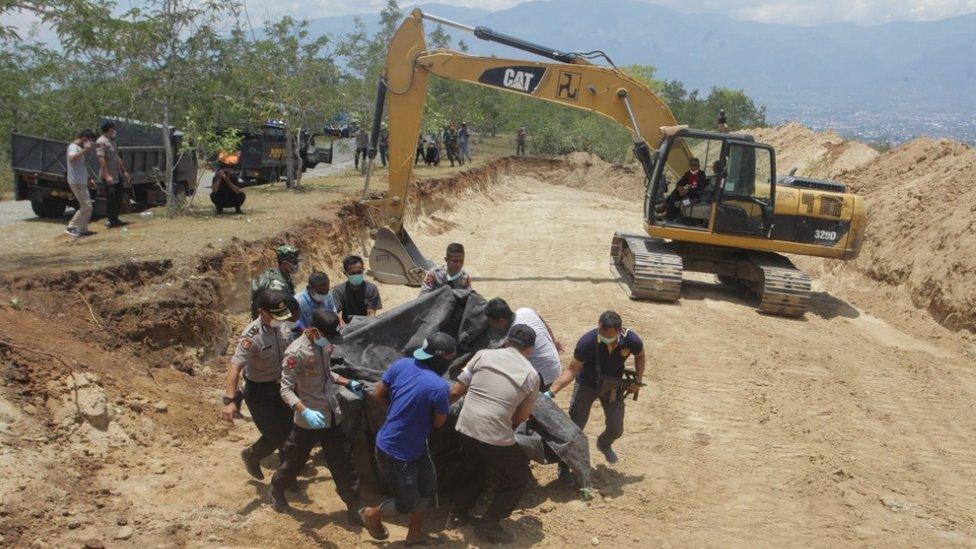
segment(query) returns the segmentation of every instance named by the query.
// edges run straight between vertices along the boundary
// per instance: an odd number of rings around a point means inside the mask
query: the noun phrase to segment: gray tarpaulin
[[[440,330],[455,337],[459,343],[458,356],[444,377],[452,381],[475,352],[488,347],[490,343],[485,313],[486,301],[476,292],[445,287],[373,317],[355,318],[343,331],[344,340],[336,354],[345,361],[332,367],[339,374],[367,382],[379,381],[385,370],[406,351],[419,347],[427,336]],[[590,486],[590,463],[587,437],[554,402],[540,395],[531,419],[519,429],[517,440],[531,458],[544,463],[562,460],[572,468],[580,486]],[[343,390],[341,401],[343,416],[342,429],[351,440],[357,469],[364,480],[381,487],[373,457],[375,437],[385,418],[385,408],[370,397],[358,401],[349,391]],[[454,429],[458,412],[463,404],[463,399],[452,407],[447,425],[431,432],[430,449],[437,468],[439,487],[455,486],[473,472],[469,464],[477,462],[470,456],[466,456],[458,434]]]

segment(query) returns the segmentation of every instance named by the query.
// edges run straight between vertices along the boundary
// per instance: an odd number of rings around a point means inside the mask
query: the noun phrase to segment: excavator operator
[[[689,167],[677,183],[675,188],[666,200],[665,206],[668,220],[672,221],[676,219],[680,213],[680,208],[679,204],[686,199],[694,201],[698,201],[701,197],[701,192],[707,184],[707,181],[704,173],[700,168],[700,160],[692,157],[689,161]]]

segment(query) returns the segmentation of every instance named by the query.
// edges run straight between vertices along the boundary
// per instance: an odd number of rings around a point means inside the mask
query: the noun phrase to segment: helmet
[[[286,261],[292,263],[297,263],[300,259],[299,251],[291,245],[283,245],[276,248],[276,254],[278,262],[282,262]]]

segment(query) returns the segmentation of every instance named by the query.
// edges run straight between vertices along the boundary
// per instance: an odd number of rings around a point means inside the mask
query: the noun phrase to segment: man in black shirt
[[[336,286],[332,291],[333,301],[343,323],[348,323],[353,316],[374,316],[382,306],[380,295],[377,286],[365,280],[364,275],[365,268],[363,258],[351,254],[343,260],[343,270],[347,277],[347,281]]]

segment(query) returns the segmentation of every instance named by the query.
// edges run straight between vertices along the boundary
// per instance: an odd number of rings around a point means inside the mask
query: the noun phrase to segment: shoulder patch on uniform
[[[256,334],[260,331],[260,324],[256,323],[254,323],[247,329],[244,335],[244,337],[248,337],[252,336]]]
[[[241,348],[245,350],[249,350],[252,346],[252,342],[251,338],[247,337],[245,337],[240,340],[240,344]]]
[[[285,367],[291,369],[293,369],[297,364],[297,360],[295,356],[291,355],[290,355],[286,357],[285,362]]]

